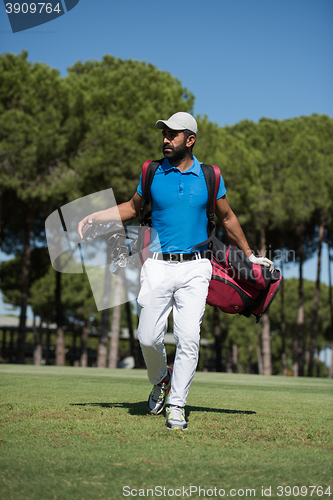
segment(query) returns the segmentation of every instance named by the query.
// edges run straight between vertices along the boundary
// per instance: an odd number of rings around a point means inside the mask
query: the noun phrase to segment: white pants
[[[138,337],[148,371],[148,377],[151,383],[155,385],[161,382],[167,374],[167,363],[164,342],[164,336],[166,332],[168,317],[173,307],[174,335],[177,348],[174,363],[171,389],[169,399],[169,404],[183,407],[186,403],[187,396],[198,362],[200,334],[200,327],[205,308],[207,294],[212,271],[210,260],[204,258],[185,262],[173,263],[160,260],[148,259],[142,267],[140,292],[138,298],[138,303],[141,307],[138,330]]]

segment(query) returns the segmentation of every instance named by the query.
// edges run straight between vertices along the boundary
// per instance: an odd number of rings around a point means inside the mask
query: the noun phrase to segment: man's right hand
[[[269,267],[269,271],[272,272],[274,271],[274,263],[266,257],[256,256],[252,254],[247,258],[251,261],[251,262],[256,264],[263,265],[266,267]]]
[[[95,220],[95,216],[94,214],[90,214],[80,221],[78,225],[78,232],[81,238],[81,239],[85,239],[84,234],[84,227],[87,225],[92,224]]]

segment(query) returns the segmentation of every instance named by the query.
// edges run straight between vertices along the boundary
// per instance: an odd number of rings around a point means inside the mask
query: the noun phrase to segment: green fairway
[[[0,500],[40,499],[85,500],[133,498],[223,498],[266,498],[271,493],[270,498],[333,498],[333,381],[328,379],[290,378],[218,373],[196,373],[189,395],[186,410],[189,429],[185,432],[166,430],[164,415],[154,417],[146,414],[146,402],[151,387],[143,370],[111,370],[91,368],[69,368],[0,365],[1,418],[0,423]]]

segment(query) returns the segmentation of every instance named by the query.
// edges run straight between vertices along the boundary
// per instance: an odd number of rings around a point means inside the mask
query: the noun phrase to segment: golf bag
[[[271,273],[268,267],[261,265],[252,263],[241,250],[234,246],[227,247],[214,236],[212,243],[212,255],[211,259],[212,267],[212,276],[209,287],[207,299],[207,303],[213,306],[217,306],[221,311],[232,314],[238,313],[249,318],[253,313],[258,323],[262,314],[266,311],[278,292],[283,279],[279,270],[275,270]]]

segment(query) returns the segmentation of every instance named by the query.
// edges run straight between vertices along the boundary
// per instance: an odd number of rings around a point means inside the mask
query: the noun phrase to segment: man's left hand
[[[252,263],[267,266],[265,267],[269,267],[270,272],[273,272],[274,270],[274,263],[270,260],[268,258],[259,256],[254,256],[252,253],[248,258]]]

